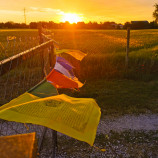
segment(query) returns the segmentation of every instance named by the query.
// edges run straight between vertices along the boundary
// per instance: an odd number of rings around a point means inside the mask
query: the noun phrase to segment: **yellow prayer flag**
[[[70,55],[80,61],[88,54],[86,54],[78,50],[64,49],[60,49],[62,50],[57,50],[56,53],[57,55],[63,53],[69,54]]]
[[[97,127],[100,119],[100,115],[101,115],[100,109],[94,99],[88,98],[74,98],[63,94],[49,97],[45,98],[39,98],[33,95],[28,93],[24,93],[24,94],[15,99],[1,107],[0,108],[0,119],[24,123],[31,123],[45,126],[52,129],[62,133],[79,140],[84,141],[90,144],[91,145],[93,145],[95,139]]]

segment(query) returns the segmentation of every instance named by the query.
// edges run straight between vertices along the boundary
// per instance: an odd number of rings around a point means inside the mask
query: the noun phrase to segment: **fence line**
[[[24,51],[20,52],[23,48],[19,46],[19,41],[13,40],[15,41],[7,41],[5,49],[1,51],[1,55],[0,68],[0,106],[8,102],[14,98],[25,92],[34,86],[42,80],[44,76],[44,71],[47,75],[53,66],[54,50],[54,43],[59,44],[55,40],[51,39],[47,39],[42,36],[44,42],[36,46]],[[46,129],[42,126],[30,124],[27,124],[28,130],[25,125],[21,123],[13,122],[2,120],[0,120],[0,136],[4,136],[16,134],[28,133],[32,132],[36,132],[39,142],[38,146],[39,146],[40,157],[47,155],[48,158],[52,154],[54,146],[53,137],[56,131],[52,131],[51,129]],[[30,37],[28,41],[25,37],[25,43],[26,45],[30,43]],[[7,56],[7,50],[9,50],[9,45],[11,46],[10,51]],[[48,145],[42,146],[46,141]],[[49,140],[46,139],[49,138]]]
[[[3,60],[0,63],[0,70],[1,68],[0,76],[4,75],[6,73],[11,70],[15,67],[17,62],[19,62],[18,66],[23,61],[29,58],[33,55],[38,51],[40,51],[52,45],[53,45],[54,41],[55,40],[51,40],[47,42],[41,44],[26,51],[22,52],[18,54]]]

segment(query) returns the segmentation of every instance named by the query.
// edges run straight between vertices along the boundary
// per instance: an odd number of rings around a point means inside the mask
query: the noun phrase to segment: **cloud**
[[[62,11],[59,9],[46,8],[42,8],[41,10],[45,12],[57,12],[57,13]]]
[[[68,13],[66,12],[65,12],[59,9],[45,8],[31,7],[30,7],[28,11],[29,12],[41,12],[50,13],[54,13],[58,15],[64,15]],[[83,16],[83,14],[82,14],[78,14],[76,15]],[[74,14],[76,14],[75,12]],[[72,12],[72,14],[73,14],[73,13]]]
[[[45,8],[44,8],[30,7],[29,10],[29,12],[41,12],[52,13],[52,12],[56,14],[61,14],[64,12],[59,9]]]
[[[29,8],[33,11],[37,11],[39,9],[36,7],[31,7]]]
[[[0,14],[17,14],[21,13],[21,11],[9,10],[0,10]]]

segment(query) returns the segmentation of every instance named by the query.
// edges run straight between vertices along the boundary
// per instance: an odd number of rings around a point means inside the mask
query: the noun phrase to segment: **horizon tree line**
[[[90,21],[89,23],[81,22],[71,24],[67,21],[63,23],[64,22],[58,23],[56,23],[52,21],[47,22],[43,21],[35,22],[30,22],[29,24],[21,23],[16,23],[12,21],[10,21],[5,23],[1,22],[0,23],[0,28],[3,29],[21,28],[22,29],[28,28],[29,29],[38,29],[39,23],[43,24],[42,25],[42,27],[49,29],[125,29],[128,27],[130,27],[132,29],[157,29],[158,27],[158,25],[156,21],[149,22],[147,21],[135,21],[127,22],[123,25],[120,23],[112,22],[106,21],[108,22],[99,22],[101,23],[96,22],[92,22]]]

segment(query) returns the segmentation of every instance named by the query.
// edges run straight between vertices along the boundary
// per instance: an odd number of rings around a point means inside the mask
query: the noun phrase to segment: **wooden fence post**
[[[38,152],[39,154],[42,148],[44,137],[46,133],[47,129],[48,128],[44,127],[42,132],[41,139],[39,139],[38,148]]]
[[[56,61],[54,60],[56,60],[55,55],[54,44],[52,45],[51,46],[49,57],[49,59],[51,70],[54,66]]]
[[[44,51],[41,51],[40,55],[41,53],[41,61],[42,73],[42,77],[45,77],[44,64]],[[43,43],[42,32],[42,23],[39,23],[38,29],[39,33],[39,43],[42,44]]]
[[[128,27],[127,30],[127,41],[126,52],[125,65],[126,69],[128,69],[129,61],[129,51],[130,37],[130,27]]]
[[[55,158],[56,156],[56,152],[58,148],[57,141],[57,131],[53,130],[52,131],[53,140],[51,141],[53,141],[53,145],[52,158]]]

